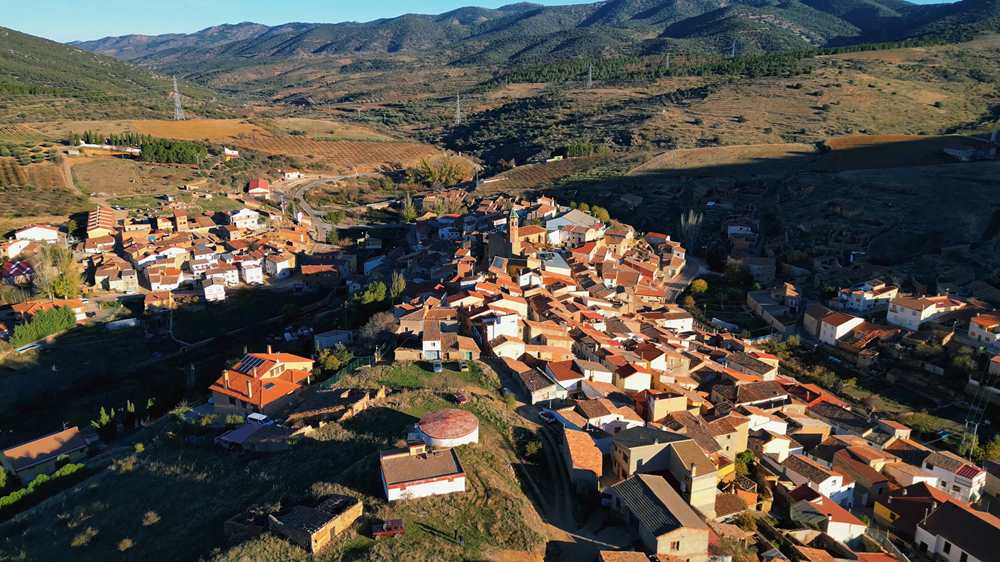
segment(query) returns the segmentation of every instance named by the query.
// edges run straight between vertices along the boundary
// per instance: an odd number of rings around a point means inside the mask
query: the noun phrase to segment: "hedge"
[[[5,496],[0,497],[0,517],[8,517],[44,500],[52,494],[68,487],[85,475],[85,465],[81,463],[72,463],[63,466],[51,474],[39,474],[25,487],[17,490]]]

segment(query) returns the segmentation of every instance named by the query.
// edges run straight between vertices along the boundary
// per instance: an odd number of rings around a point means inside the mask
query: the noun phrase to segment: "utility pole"
[[[737,48],[737,40],[734,38],[732,43],[731,50],[730,58],[736,58]]]
[[[460,94],[457,94],[456,99],[455,121],[455,125],[458,126],[461,124],[462,115],[461,110],[461,98]]]
[[[586,89],[592,89],[593,85],[593,66],[592,61],[588,68],[588,73],[586,85]]]
[[[182,106],[181,98],[176,77],[175,75],[173,78],[173,87],[174,107],[174,120],[178,121],[186,119]]]
[[[670,69],[670,52],[666,53],[665,66],[667,71],[671,70]]]

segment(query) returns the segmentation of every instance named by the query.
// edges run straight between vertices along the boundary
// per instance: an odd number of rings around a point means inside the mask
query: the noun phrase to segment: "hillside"
[[[966,0],[950,5],[918,5],[902,0],[615,0],[599,3],[547,6],[515,4],[496,9],[463,8],[437,15],[410,14],[362,23],[295,23],[269,27],[249,23],[214,27],[187,35],[109,37],[75,44],[81,48],[160,68],[230,65],[328,55],[381,55],[401,53],[436,52],[451,61],[468,64],[529,62],[554,56],[561,58],[664,51],[727,52],[734,39],[743,51],[770,52],[811,47],[834,46],[943,34],[951,36],[996,26],[1000,0]]]
[[[172,102],[168,97],[172,87],[171,81],[144,68],[70,46],[0,27],[0,99],[4,102],[0,114],[0,121],[15,122],[28,120],[39,121],[57,118],[110,118],[119,116],[138,117],[167,116],[172,108]],[[192,103],[200,106],[212,95],[203,89],[184,86],[183,93]]]

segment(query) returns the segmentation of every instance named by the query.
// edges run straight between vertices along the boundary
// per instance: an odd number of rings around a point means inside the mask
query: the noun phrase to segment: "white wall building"
[[[59,241],[59,231],[56,227],[48,225],[35,225],[23,228],[15,232],[15,239],[48,243],[52,244]]]
[[[424,443],[411,444],[405,449],[399,449],[384,451],[380,454],[381,473],[384,492],[388,501],[395,501],[464,492],[466,485],[466,476],[454,448],[428,452]]]
[[[834,312],[824,317],[821,322],[819,336],[821,342],[831,346],[836,346],[838,341],[849,334],[856,327],[865,321],[862,318],[839,312]]]
[[[923,323],[934,320],[950,312],[964,308],[965,304],[946,295],[941,295],[930,297],[920,297],[900,296],[892,300],[889,306],[887,317],[887,323],[905,328],[912,331],[917,331]]]
[[[974,465],[970,462],[952,453],[945,451],[936,451],[925,458],[921,467],[939,479],[937,487],[952,496],[963,501],[973,503],[979,500],[986,484],[986,471]]]

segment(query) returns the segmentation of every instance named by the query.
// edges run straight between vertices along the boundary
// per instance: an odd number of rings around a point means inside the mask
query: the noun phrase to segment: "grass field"
[[[68,188],[62,170],[57,165],[49,163],[39,163],[21,167],[13,158],[0,158],[0,217],[15,218],[59,215],[63,216],[87,209],[89,204],[86,198]]]
[[[265,130],[246,121],[231,119],[193,119],[183,121],[161,120],[138,120],[129,122],[129,127],[138,132],[161,138],[222,143],[232,142],[236,139],[268,134]]]
[[[789,173],[794,168],[800,168],[815,160],[817,153],[815,146],[805,144],[786,143],[782,144],[745,145],[672,150],[661,154],[632,170],[629,174],[636,176],[658,174],[686,173],[695,172],[700,169],[708,173],[726,175]]]
[[[133,160],[121,158],[86,159],[86,161],[72,160],[72,171],[77,188],[84,193],[92,194],[123,195],[141,195],[169,193],[176,192],[178,187],[196,179],[195,169],[189,166],[142,163]]]
[[[291,117],[267,120],[266,124],[282,134],[300,133],[293,136],[303,136],[314,139],[321,138],[334,138],[342,140],[373,141],[390,141],[394,138],[368,128],[345,122],[306,118]]]

